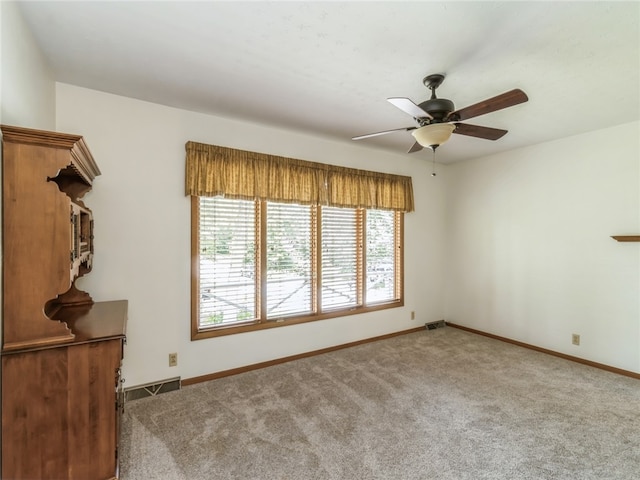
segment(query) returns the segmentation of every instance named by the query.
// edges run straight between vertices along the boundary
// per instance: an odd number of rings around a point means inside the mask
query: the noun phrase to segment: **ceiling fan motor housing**
[[[432,121],[429,123],[435,123],[442,122],[447,115],[455,110],[454,103],[448,99],[440,98],[433,98],[423,102],[419,104],[419,107],[431,115],[436,122]]]

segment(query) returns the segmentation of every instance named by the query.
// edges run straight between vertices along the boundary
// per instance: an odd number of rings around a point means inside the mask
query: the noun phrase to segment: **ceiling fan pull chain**
[[[432,171],[431,176],[434,177],[436,176],[435,167],[435,151],[437,146],[432,146],[432,153],[433,151],[432,158]]]

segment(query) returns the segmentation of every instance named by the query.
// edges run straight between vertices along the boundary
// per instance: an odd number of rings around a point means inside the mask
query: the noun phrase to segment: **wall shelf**
[[[640,242],[640,235],[619,235],[618,236],[614,236],[610,237],[612,238],[619,242]]]

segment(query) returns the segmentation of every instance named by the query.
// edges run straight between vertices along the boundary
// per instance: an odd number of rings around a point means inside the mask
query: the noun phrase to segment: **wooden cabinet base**
[[[94,338],[81,333],[79,341],[72,344],[2,353],[2,478],[10,479],[103,480],[115,478],[117,470],[117,446],[118,442],[120,369],[123,353],[126,301],[98,303],[94,304],[91,312],[77,321],[88,328],[98,328],[102,332],[94,332]],[[88,325],[100,321],[99,325]]]

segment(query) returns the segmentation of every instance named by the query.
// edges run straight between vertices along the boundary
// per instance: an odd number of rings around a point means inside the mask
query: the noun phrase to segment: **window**
[[[226,325],[256,319],[258,315],[256,308],[256,275],[255,258],[256,246],[255,221],[256,215],[254,202],[238,200],[204,199],[200,202],[199,247],[199,328],[204,329],[221,325]]]
[[[313,313],[312,286],[313,278],[311,237],[312,227],[311,220],[312,216],[311,207],[307,206],[266,202],[266,294],[263,300],[266,304],[266,311],[264,317],[269,320],[287,317],[295,315],[305,315]]]
[[[412,212],[414,207],[411,177],[355,169],[187,141],[185,191],[192,199],[192,339],[242,332],[394,307],[403,305],[403,212]]]
[[[322,211],[322,219],[321,228],[322,234],[321,251],[322,257],[321,270],[322,274],[321,279],[322,284],[321,299],[322,308],[326,310],[341,308],[351,308],[357,306],[359,301],[357,285],[358,279],[359,254],[358,245],[363,243],[358,241],[358,210],[346,208],[324,207]]]
[[[194,281],[193,338],[199,338],[265,328],[393,307],[402,306],[402,212],[357,208],[324,207],[273,202],[262,200],[249,201],[219,197],[192,197],[195,275]]]

